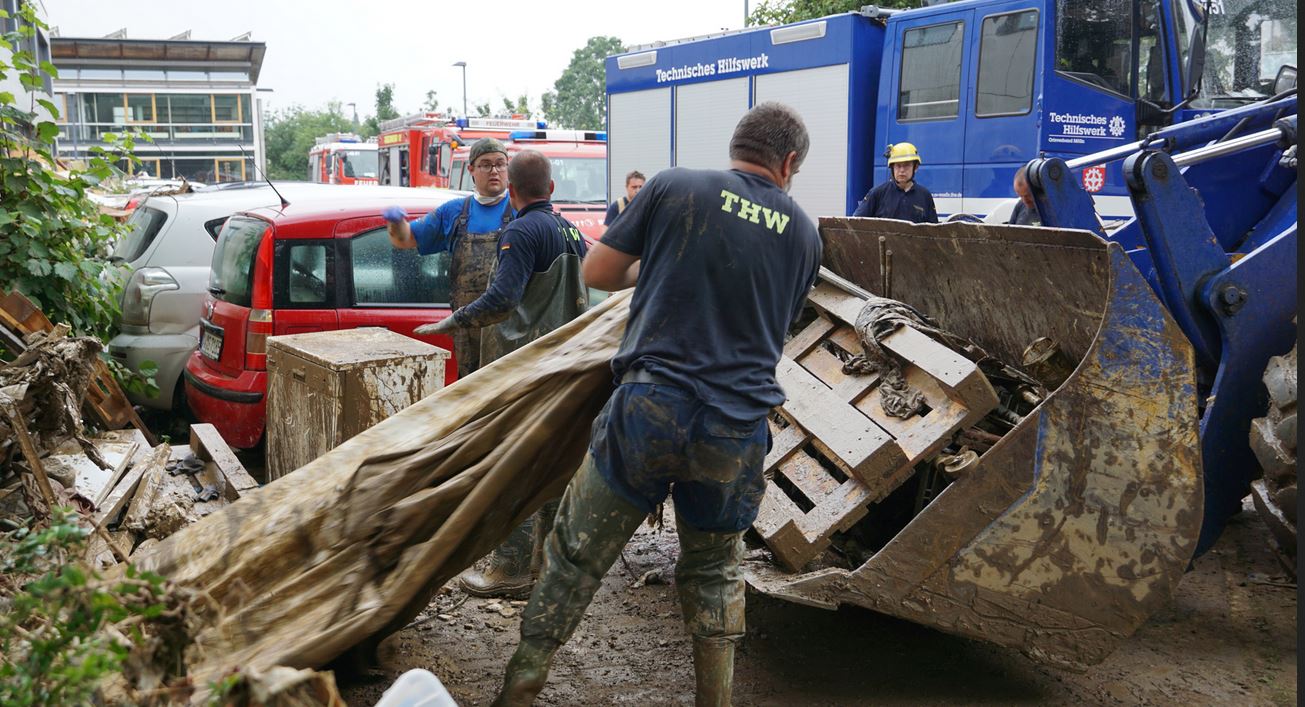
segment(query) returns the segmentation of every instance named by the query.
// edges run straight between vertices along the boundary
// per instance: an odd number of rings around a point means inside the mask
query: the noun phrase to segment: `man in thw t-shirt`
[[[770,443],[766,414],[786,399],[774,376],[786,332],[798,316],[818,271],[822,247],[813,223],[786,193],[809,148],[809,136],[798,114],[784,105],[763,102],[743,116],[730,140],[730,171],[670,169],[654,176],[588,254],[582,268],[588,286],[612,291],[634,286],[626,332],[612,366],[620,384],[593,424],[590,451],[566,491],[546,546],[542,571],[523,615],[522,640],[509,665],[498,704],[529,704],[543,686],[553,653],[571,636],[605,574],[635,529],[670,494],[674,499],[681,550],[675,579],[693,648],[698,704],[728,705],[731,695],[734,646],[744,635],[744,583],[740,570],[743,533],[756,518],[765,487],[761,466]]]

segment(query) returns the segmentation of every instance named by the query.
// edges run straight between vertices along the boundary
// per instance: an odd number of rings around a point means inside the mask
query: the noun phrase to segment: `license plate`
[[[202,355],[212,360],[219,360],[221,353],[223,341],[223,335],[221,331],[204,327],[201,331],[200,351]]]

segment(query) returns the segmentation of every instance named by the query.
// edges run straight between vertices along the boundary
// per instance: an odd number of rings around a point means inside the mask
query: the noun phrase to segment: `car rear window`
[[[268,223],[259,219],[235,217],[229,220],[222,231],[214,251],[208,289],[216,298],[234,305],[246,307],[251,306],[251,298],[255,259],[261,241],[269,227]]]
[[[117,245],[113,254],[115,260],[119,259],[131,263],[143,255],[160,231],[167,220],[167,213],[157,209],[142,206],[135,209],[127,222],[129,230],[127,234]]]

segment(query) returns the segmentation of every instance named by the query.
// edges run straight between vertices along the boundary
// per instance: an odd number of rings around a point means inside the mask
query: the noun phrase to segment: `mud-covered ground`
[[[1008,703],[1101,704],[1297,704],[1297,593],[1264,543],[1267,531],[1253,511],[1236,516],[1214,550],[1196,562],[1179,587],[1175,600],[1102,664],[1082,674],[1036,664],[1015,651],[953,636],[854,607],[832,612],[795,605],[749,593],[747,617],[750,632],[736,659],[736,705],[944,704]],[[609,574],[575,637],[559,652],[548,684],[537,705],[692,705],[693,681],[689,639],[683,632],[672,578],[677,548],[673,534],[642,528]],[[461,705],[486,705],[492,700],[518,635],[520,603],[477,599],[446,589],[413,624],[383,644],[383,668],[372,675],[336,675],[350,705],[372,705],[392,681],[409,668],[424,667],[438,675]]]

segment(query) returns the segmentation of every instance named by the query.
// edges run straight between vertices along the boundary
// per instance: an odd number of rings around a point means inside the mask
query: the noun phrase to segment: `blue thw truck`
[[[885,147],[903,140],[917,145],[924,159],[919,181],[935,194],[939,214],[989,215],[1011,201],[1013,171],[1036,157],[1074,158],[1132,145],[1160,128],[1268,97],[1280,70],[1295,70],[1297,37],[1295,4],[1281,0],[1096,0],[966,0],[897,12],[876,9],[689,40],[641,46],[606,60],[610,195],[622,194],[624,175],[635,169],[649,176],[669,166],[725,167],[729,135],[741,114],[760,101],[777,100],[798,109],[812,134],[812,147],[792,192],[812,217],[849,215],[871,186],[888,178]],[[1119,163],[1079,166],[1075,173],[1109,226],[1133,215]]]

